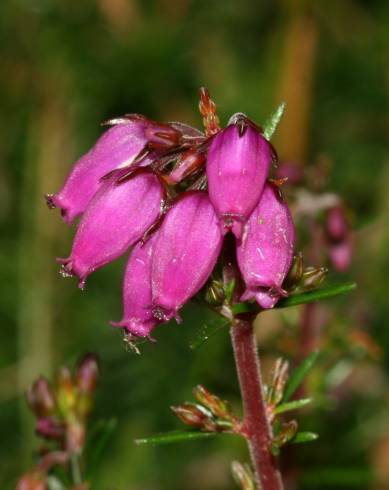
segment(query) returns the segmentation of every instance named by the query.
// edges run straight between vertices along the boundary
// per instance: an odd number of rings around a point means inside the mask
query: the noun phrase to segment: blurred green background
[[[303,167],[308,172],[320,165],[327,169],[326,190],[339,193],[347,204],[354,229],[354,263],[346,278],[358,281],[358,292],[323,306],[318,344],[323,348],[322,361],[309,379],[308,391],[315,396],[315,406],[298,417],[302,429],[320,432],[319,442],[285,451],[283,462],[290,489],[389,489],[389,325],[389,226],[389,174],[385,138],[387,134],[387,58],[385,48],[389,30],[389,4],[383,0],[272,1],[248,0],[2,0],[0,7],[0,222],[2,239],[0,249],[1,284],[0,301],[0,489],[13,489],[18,475],[32,467],[37,441],[33,434],[34,422],[24,403],[24,391],[38,374],[53,375],[58,365],[74,362],[85,350],[98,352],[103,368],[92,422],[115,417],[118,425],[95,478],[97,490],[215,490],[236,488],[229,473],[230,460],[249,460],[242,441],[226,438],[156,448],[134,446],[133,438],[180,427],[168,407],[192,398],[191,388],[199,382],[232,401],[239,413],[238,391],[227,330],[221,332],[195,351],[188,347],[207,314],[193,304],[186,309],[184,326],[162,326],[156,334],[158,343],[142,346],[141,357],[127,352],[119,332],[109,327],[108,320],[120,318],[123,258],[91,276],[85,292],[79,292],[75,280],[60,279],[55,257],[68,255],[73,231],[62,224],[58,212],[48,212],[42,194],[56,191],[74,161],[92,145],[102,130],[99,124],[108,118],[134,111],[158,120],[180,120],[199,127],[202,121],[197,111],[197,89],[203,85],[209,87],[224,125],[233,112],[244,112],[261,124],[282,99],[288,106],[274,141],[281,159]],[[258,334],[265,367],[279,354],[298,360],[300,309],[265,315]]]

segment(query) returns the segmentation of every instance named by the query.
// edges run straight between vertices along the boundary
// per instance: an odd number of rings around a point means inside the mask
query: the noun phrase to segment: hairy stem
[[[244,423],[253,466],[255,470],[258,488],[262,490],[283,490],[283,485],[277,461],[270,451],[272,434],[270,425],[267,418],[266,407],[263,396],[263,390],[255,337],[252,320],[242,319],[236,319],[231,329],[231,335],[244,412]]]

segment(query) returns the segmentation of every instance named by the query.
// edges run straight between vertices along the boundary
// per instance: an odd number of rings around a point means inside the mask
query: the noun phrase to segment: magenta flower
[[[241,113],[234,114],[225,129],[220,129],[216,108],[207,91],[202,88],[200,106],[205,128],[204,133],[181,122],[161,123],[133,114],[107,121],[113,126],[99,139],[94,147],[76,163],[61,192],[47,198],[50,205],[60,207],[65,221],[70,223],[77,215],[82,214],[69,258],[57,260],[62,264],[61,273],[65,276],[77,275],[82,289],[88,275],[119,257],[132,247],[124,275],[122,320],[110,324],[125,329],[127,341],[137,336],[149,338],[154,327],[173,318],[180,322],[179,311],[206,283],[217,263],[225,234],[231,231],[236,237],[238,264],[231,263],[230,269],[236,271],[239,266],[245,285],[242,301],[256,299],[262,308],[272,308],[284,293],[282,285],[291,264],[294,244],[294,228],[288,208],[275,185],[266,183],[275,151],[258,126]],[[225,271],[226,255],[235,263],[234,250],[229,250],[234,240],[230,241],[205,297],[222,315],[232,318],[230,294],[225,289],[220,271]]]
[[[163,197],[163,190],[159,182],[159,178],[150,172],[142,171],[120,183],[116,182],[115,178],[108,179],[92,199],[80,222],[73,244],[71,255],[66,259],[57,260],[63,264],[61,272],[65,275],[76,275],[80,278],[79,287],[83,288],[87,275],[122,255],[127,249],[138,241],[157,219],[161,211],[161,205]]]
[[[328,209],[326,220],[326,234],[329,258],[334,268],[340,272],[345,272],[350,266],[352,260],[353,248],[353,240],[348,220],[343,206],[338,205]]]
[[[269,170],[272,159],[271,147],[261,133],[255,128],[241,115],[237,115],[232,118],[234,122],[215,136],[209,149],[206,170],[208,181],[209,196],[221,222],[224,233],[231,229],[235,236],[240,239],[242,235],[244,225],[260,198]]]
[[[102,185],[101,178],[114,169],[130,165],[132,161],[147,143],[145,132],[146,124],[144,120],[128,120],[124,123],[115,125],[106,131],[98,140],[93,148],[91,149],[76,162],[67,179],[62,189],[57,194],[46,196],[50,207],[60,207],[63,218],[66,223],[71,223],[75,217],[83,213],[94,195]]]
[[[246,233],[237,248],[237,255],[238,263],[246,285],[246,290],[240,300],[244,301],[254,298],[262,308],[272,308],[285,293],[282,289],[282,284],[290,268],[292,262],[295,237],[294,225],[287,205],[282,199],[279,189],[271,184],[266,184],[260,201],[248,220]]]
[[[152,272],[152,299],[154,316],[160,320],[167,321],[173,317],[179,320],[178,311],[204,284],[215,266],[222,244],[222,236],[216,215],[206,192],[200,191],[186,192],[168,212],[159,231],[153,257]]]
[[[123,289],[123,299],[124,311],[122,320],[119,322],[111,322],[112,326],[125,328],[126,332],[139,337],[149,337],[152,329],[156,326],[158,322],[154,317],[152,311],[151,272],[151,268],[154,244],[156,240],[157,234],[153,234],[145,244],[138,242],[132,251],[125,270]]]

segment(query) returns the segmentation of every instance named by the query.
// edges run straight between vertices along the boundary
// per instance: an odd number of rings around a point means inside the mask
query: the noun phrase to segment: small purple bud
[[[36,433],[48,439],[61,439],[65,433],[65,429],[63,424],[56,420],[47,416],[46,418],[38,418],[36,425]]]
[[[153,257],[152,272],[152,288],[153,312],[155,317],[160,320],[167,321],[174,317],[178,319],[177,312],[204,284],[215,266],[222,244],[222,236],[216,215],[207,194],[202,191],[192,191],[184,194],[168,212],[159,231]]]
[[[327,214],[326,225],[326,230],[329,238],[333,240],[341,240],[348,234],[349,230],[349,226],[346,217],[345,212],[342,206],[334,206],[328,210]]]
[[[348,235],[345,239],[339,242],[331,243],[329,246],[329,256],[332,264],[335,269],[340,272],[345,272],[350,266],[352,260],[353,248],[352,238]]]
[[[145,170],[118,184],[113,177],[106,181],[103,187],[96,193],[81,220],[74,240],[70,258],[57,260],[62,264],[62,275],[76,275],[80,278],[79,288],[83,288],[86,279],[89,274],[119,257],[131,246],[136,243],[157,219],[160,213],[163,196],[163,189],[157,177]]]
[[[84,356],[78,364],[77,368],[76,377],[76,382],[79,390],[83,393],[89,394],[93,393],[96,387],[97,381],[99,374],[99,365],[97,355],[89,353]]]
[[[208,181],[208,186],[210,199],[222,224],[223,232],[227,232],[230,228],[238,240],[242,235],[244,225],[260,198],[269,170],[272,159],[271,149],[269,144],[259,131],[248,125],[244,128],[243,135],[240,125],[232,124],[217,134],[214,138],[209,149],[206,169]]]
[[[292,263],[295,234],[293,222],[287,204],[283,201],[279,189],[274,185],[266,184],[259,203],[248,220],[246,233],[237,248],[238,263],[247,287],[242,297],[242,301],[255,298],[262,308],[271,308],[276,304],[280,297],[286,295],[281,287]]]
[[[69,224],[73,221],[75,217],[84,212],[93,196],[102,185],[101,178],[111,171],[118,168],[128,166],[134,158],[140,152],[147,142],[145,134],[146,123],[142,120],[132,121],[128,119],[128,122],[116,125],[107,130],[98,140],[92,149],[91,149],[76,162],[67,179],[62,189],[56,194],[47,196],[48,205],[53,208],[60,208],[64,221]],[[141,162],[143,166],[147,162]]]
[[[26,395],[28,404],[34,413],[38,416],[46,416],[51,414],[54,412],[56,404],[55,395],[47,379],[43,377],[39,377],[39,378],[35,380],[31,388],[28,390]]]
[[[149,337],[151,330],[155,327],[158,322],[154,317],[152,311],[151,272],[151,268],[153,253],[153,249],[157,235],[155,232],[145,244],[139,242],[132,251],[126,267],[123,288],[123,298],[124,310],[123,319],[119,322],[111,322],[112,326],[125,328],[127,332],[133,335],[141,337]]]

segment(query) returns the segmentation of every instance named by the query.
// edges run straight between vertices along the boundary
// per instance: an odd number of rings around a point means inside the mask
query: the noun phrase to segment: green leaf
[[[263,133],[264,137],[268,140],[270,140],[274,133],[280,121],[284,111],[286,105],[283,101],[271,115],[267,121],[265,123],[263,129]]]
[[[86,448],[87,475],[89,476],[93,474],[100,462],[104,452],[107,447],[109,442],[115,431],[117,426],[117,421],[114,417],[110,419],[99,421],[89,437]]]
[[[312,399],[308,398],[304,398],[306,399],[302,399],[284,403],[282,403],[275,408],[274,411],[275,414],[279,414],[284,413],[290,411],[299,409],[311,403]]]
[[[288,401],[298,388],[301,384],[308,373],[317,360],[319,353],[318,351],[314,351],[307,357],[304,360],[292,373],[285,387],[283,398],[282,402],[284,403]]]
[[[173,431],[165,433],[156,435],[144,438],[136,439],[135,443],[139,445],[144,444],[159,445],[163,445],[180,442],[183,442],[200,439],[206,439],[221,434],[216,432],[187,431]]]
[[[222,329],[226,327],[230,322],[227,320],[220,318],[220,319],[211,323],[205,324],[201,327],[194,339],[190,341],[189,345],[190,349],[194,350],[204,344],[208,340]]]
[[[292,444],[298,444],[303,443],[312,442],[318,439],[318,434],[311,432],[298,432],[294,438],[289,442]]]
[[[320,288],[300,293],[292,294],[288,297],[280,300],[276,305],[275,308],[284,308],[309,303],[333,297],[353,291],[357,287],[356,283],[346,283],[344,284],[334,285]],[[245,313],[258,313],[261,311],[256,303],[237,303],[231,308],[234,315]]]
[[[324,287],[301,293],[295,294],[291,294],[289,297],[282,299],[277,303],[276,308],[283,308],[303,304],[321,300],[337,296],[355,290],[357,286],[356,283],[344,283],[346,284],[335,285]]]

